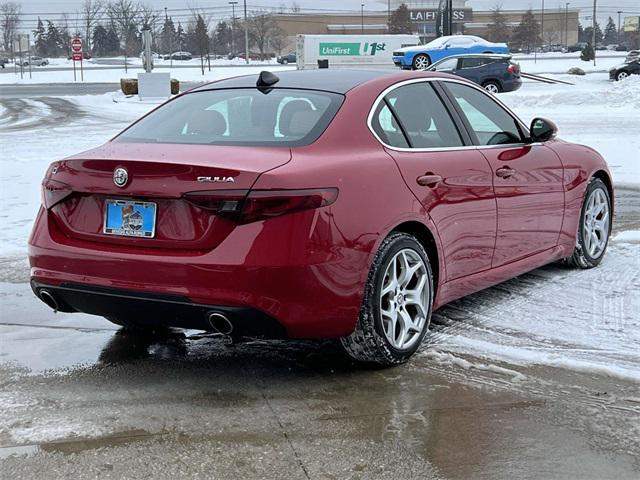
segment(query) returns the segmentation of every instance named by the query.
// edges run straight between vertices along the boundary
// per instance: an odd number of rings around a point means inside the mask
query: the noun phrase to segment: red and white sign
[[[82,61],[83,59],[83,55],[82,51],[78,51],[80,52],[72,52],[72,60],[75,61]]]
[[[82,41],[78,36],[71,41],[71,48],[73,53],[82,53],[82,48],[83,46]]]

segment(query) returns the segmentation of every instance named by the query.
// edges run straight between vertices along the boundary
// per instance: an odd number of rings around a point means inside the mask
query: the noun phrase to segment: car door
[[[469,136],[454,121],[444,104],[441,96],[430,82],[423,79],[404,82],[386,94],[377,104],[371,116],[371,127],[385,147],[389,155],[395,160],[406,183],[415,196],[422,204],[435,225],[442,247],[447,281],[489,269],[491,265],[495,241],[497,214],[492,182],[492,171],[488,161],[475,147],[469,146]]]
[[[463,119],[475,144],[491,165],[498,212],[498,222],[496,246],[492,266],[496,267],[537,253],[557,245],[564,214],[563,166],[557,154],[545,145],[525,143],[527,136],[521,123],[491,95],[476,87],[459,82],[443,81],[445,87]]]
[[[486,66],[486,59],[479,57],[465,57],[460,59],[459,69],[457,72],[458,75],[463,77],[478,84],[481,84],[486,74],[487,67]]]

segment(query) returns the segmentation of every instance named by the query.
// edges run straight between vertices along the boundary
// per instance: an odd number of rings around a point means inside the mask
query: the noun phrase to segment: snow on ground
[[[625,234],[614,237],[600,267],[589,270],[573,270],[556,264],[545,267],[491,289],[458,301],[435,314],[433,322],[438,324],[423,355],[467,369],[480,367],[459,357],[468,354],[483,359],[479,366],[495,361],[506,362],[513,366],[506,374],[518,379],[518,366],[543,365],[578,371],[603,374],[640,383],[640,294],[640,244],[623,242]],[[633,236],[638,240],[640,232],[634,231]]]
[[[552,85],[536,82],[525,82],[519,91],[502,94],[497,97],[505,103],[528,124],[536,116],[549,118],[559,126],[559,137],[565,140],[591,146],[601,153],[608,162],[615,183],[640,185],[640,76],[633,76],[621,82],[608,81],[608,75],[595,73],[584,77],[565,75],[555,75],[551,77],[575,83],[575,85]]]
[[[156,69],[155,72],[170,72],[171,78],[175,78],[181,81],[211,81],[229,77],[258,73],[268,67],[270,71],[293,70],[296,66],[283,66],[266,63],[267,64],[244,66],[240,64],[236,66],[222,66],[216,67],[212,66],[210,72],[206,66],[203,76],[199,64],[189,68],[168,68]],[[33,84],[52,83],[73,83],[74,79],[73,70],[51,70],[43,69],[33,69],[31,79],[27,72],[21,80],[19,72],[0,74],[0,84],[8,84],[29,83]],[[121,78],[137,78],[137,74],[145,71],[141,68],[129,68],[127,73],[124,68],[117,68],[84,69],[84,83],[119,83]],[[76,72],[77,81],[80,82],[79,66]]]
[[[576,67],[580,68],[587,73],[596,72],[607,72],[612,67],[621,64],[626,56],[626,52],[605,52],[597,51],[596,65],[591,61],[587,62],[580,60],[580,52],[562,54],[558,53],[552,53],[538,54],[537,58],[531,55],[514,54],[513,60],[520,64],[522,71],[528,73],[541,74],[545,73],[552,74],[565,74],[571,67]]]

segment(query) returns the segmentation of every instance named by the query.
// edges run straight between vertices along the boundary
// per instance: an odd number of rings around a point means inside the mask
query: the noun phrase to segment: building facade
[[[387,33],[388,13],[384,11],[366,12],[362,13],[334,14],[276,14],[275,18],[278,24],[288,35],[287,49],[294,49],[296,34],[359,34],[363,33],[380,34]],[[532,10],[536,20],[545,27],[542,36],[544,45],[572,45],[578,42],[579,9],[567,8],[544,10],[544,16],[541,10]],[[408,3],[413,27],[412,33],[420,36],[422,42],[427,42],[437,36],[437,15],[439,0],[419,0],[411,1],[391,0],[391,11],[401,3]],[[466,0],[459,0],[453,2],[453,33],[475,35],[486,37],[488,27],[492,20],[492,11],[475,11],[466,5]],[[521,22],[525,10],[503,10],[503,14],[508,27],[511,31]]]

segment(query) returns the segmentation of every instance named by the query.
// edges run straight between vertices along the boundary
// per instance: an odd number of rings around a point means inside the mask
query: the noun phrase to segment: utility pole
[[[544,35],[544,23],[545,5],[544,0],[542,0],[542,4],[541,21],[541,45],[544,51],[544,42],[545,44]]]
[[[568,51],[568,8],[570,4],[570,2],[566,2],[565,7],[565,47]]]
[[[168,31],[169,39],[169,50],[170,68],[172,68],[172,41],[173,31],[169,32]],[[168,26],[168,22],[167,7],[164,7],[165,13],[165,27]]]
[[[230,1],[228,2],[232,7],[232,12],[231,33],[232,38],[231,36],[232,55],[236,56],[235,41],[235,5],[238,4],[238,1]]]
[[[246,64],[249,64],[249,35],[248,28],[247,11],[247,7],[246,0],[244,0],[244,14],[245,46],[245,56]]]
[[[361,33],[364,34],[364,8],[365,4],[363,3],[361,3]]]
[[[448,8],[447,6],[448,14],[448,29],[449,35],[453,35],[453,0],[448,0]]]
[[[594,57],[593,61],[593,65],[596,66],[596,18],[597,0],[594,0],[593,5],[592,29],[592,45]]]
[[[391,7],[391,0],[388,0],[388,4],[387,15],[388,24],[390,23]]]
[[[620,40],[621,22],[621,13],[622,15],[623,11],[617,11],[618,16],[617,35],[617,43],[620,44]]]

